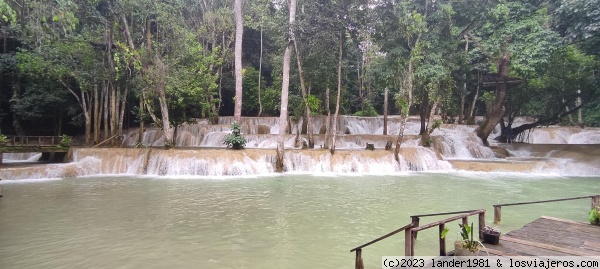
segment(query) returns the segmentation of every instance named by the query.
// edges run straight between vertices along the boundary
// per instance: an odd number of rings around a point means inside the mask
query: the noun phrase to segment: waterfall
[[[335,155],[331,155],[328,150],[321,149],[326,138],[324,133],[326,118],[322,116],[315,116],[313,121],[315,133],[315,150],[300,150],[302,143],[296,143],[297,137],[295,133],[285,135],[286,154],[284,158],[284,170],[291,173],[376,174],[390,174],[411,171],[445,171],[454,170],[547,173],[575,175],[598,175],[600,159],[600,128],[553,127],[533,129],[528,137],[531,143],[554,143],[554,145],[540,144],[499,144],[500,148],[495,150],[485,147],[475,133],[476,126],[443,124],[431,134],[432,148],[420,147],[420,123],[417,117],[409,117],[398,162],[394,159],[392,151],[384,150],[388,143],[395,143],[402,119],[397,116],[389,117],[388,135],[382,135],[383,117],[365,117],[341,116]],[[175,146],[180,149],[162,150],[164,140],[162,132],[159,128],[148,128],[144,129],[142,145],[138,144],[139,129],[131,129],[123,136],[123,148],[99,149],[72,149],[72,163],[17,167],[0,168],[0,179],[46,178],[58,178],[97,175],[207,176],[211,177],[234,176],[249,176],[270,174],[274,171],[277,125],[278,117],[245,117],[240,124],[247,142],[246,149],[240,151],[226,150],[222,140],[229,133],[233,117],[219,117],[219,124],[212,125],[201,119],[178,126]],[[4,160],[8,163],[15,159],[34,161],[39,159],[40,153],[26,154],[4,153]],[[365,150],[366,144],[373,144],[375,151]],[[300,135],[300,141],[306,141],[306,135]],[[526,123],[526,119],[514,123]]]
[[[40,158],[42,154],[38,152],[29,152],[25,153],[2,153],[3,155],[3,162],[9,163],[26,162],[37,162]]]
[[[453,159],[494,158],[495,154],[489,147],[485,147],[479,138],[475,135],[475,130],[477,126],[457,125],[448,125],[444,124],[433,132],[431,136],[435,147],[445,159]]]
[[[143,175],[166,176],[207,176],[211,177],[234,176],[253,176],[274,173],[275,150],[265,149],[226,150],[222,149],[174,149],[168,150],[152,148],[143,148],[99,149],[83,148],[73,150],[73,162],[64,164],[43,165],[31,167],[17,167],[0,170],[0,178],[7,179],[57,178],[97,175]],[[338,150],[335,155],[331,155],[328,150],[287,150],[285,158],[285,171],[296,173],[325,173],[346,174],[350,173],[367,174],[386,174],[410,171],[424,171],[451,170],[452,166],[448,162],[439,160],[433,150],[420,147],[402,148],[400,163],[396,162],[391,151],[381,150],[370,151]]]

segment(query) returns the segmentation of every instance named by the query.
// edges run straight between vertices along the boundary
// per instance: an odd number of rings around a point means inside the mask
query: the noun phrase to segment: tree
[[[276,158],[276,172],[283,172],[284,166],[283,162],[284,156],[284,146],[287,123],[288,113],[289,78],[291,52],[293,48],[293,44],[291,40],[288,40],[283,59],[283,73],[281,97],[281,105],[279,121],[279,131]],[[296,0],[289,0],[289,30],[291,33],[295,21],[296,5]]]
[[[85,121],[85,142],[88,146],[92,141],[91,130],[92,132],[92,96],[95,89],[95,79],[98,75],[95,71],[103,69],[97,64],[101,62],[94,56],[97,56],[89,44],[85,42],[81,42],[67,43],[59,41],[43,47],[40,50],[27,52],[21,52],[16,55],[19,62],[19,69],[23,72],[35,76],[46,77],[57,81],[76,98],[82,109]]]
[[[243,82],[242,67],[242,49],[243,27],[242,4],[242,0],[234,0],[235,31],[236,32],[235,37],[235,86],[236,90],[235,97],[235,102],[234,121],[239,123],[241,122],[243,90],[242,86]]]
[[[505,128],[510,128],[512,131],[503,132],[498,139],[503,142],[518,139],[521,134],[527,130],[541,125],[558,124],[562,118],[578,111],[585,105],[599,104],[597,98],[592,97],[596,94],[596,82],[594,76],[595,61],[593,56],[586,55],[572,45],[558,49],[551,55],[548,63],[538,77],[530,79],[517,96],[511,101],[513,105],[508,124]],[[524,124],[514,128],[511,125],[515,114],[519,110],[526,115],[537,115],[538,119],[532,123]],[[506,133],[511,133],[511,137],[507,137]],[[579,99],[585,100],[580,104]]]
[[[467,25],[462,32],[470,37],[478,49],[477,53],[482,53],[493,66],[495,76],[502,80],[507,80],[511,74],[525,78],[533,75],[539,67],[547,62],[553,50],[559,43],[558,35],[546,26],[548,20],[547,7],[546,3],[534,1],[502,1],[495,6],[487,10],[484,21],[480,27],[471,30],[471,24]],[[488,137],[505,114],[505,103],[508,87],[506,83],[498,83],[495,88],[495,99],[488,111],[484,122],[477,128],[476,133],[485,145],[488,145]]]

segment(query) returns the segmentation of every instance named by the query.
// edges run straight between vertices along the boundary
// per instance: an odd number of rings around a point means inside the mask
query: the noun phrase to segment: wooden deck
[[[501,235],[499,245],[493,245],[485,244],[490,255],[505,256],[600,256],[600,226],[595,226],[588,223],[577,222],[549,217],[541,217],[519,229]]]

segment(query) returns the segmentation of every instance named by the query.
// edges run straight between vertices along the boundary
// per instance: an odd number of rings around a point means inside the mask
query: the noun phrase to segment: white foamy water
[[[40,158],[42,154],[38,152],[33,152],[29,153],[2,153],[3,157],[3,162],[10,163],[31,162],[37,162]]]

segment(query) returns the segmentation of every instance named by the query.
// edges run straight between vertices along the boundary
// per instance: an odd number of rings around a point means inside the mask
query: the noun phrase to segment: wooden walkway
[[[600,226],[596,226],[586,223],[572,221],[549,217],[541,217],[519,229],[501,235],[499,245],[493,245],[485,244],[490,255],[505,256],[600,256]]]

